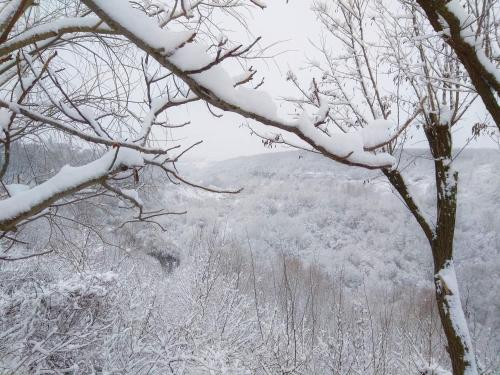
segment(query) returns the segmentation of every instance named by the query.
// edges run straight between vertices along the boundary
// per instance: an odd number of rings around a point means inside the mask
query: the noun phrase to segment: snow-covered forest
[[[316,0],[308,2],[259,0],[0,0],[0,374],[171,374],[500,375],[500,339],[500,4],[494,0]],[[271,27],[257,21],[268,13],[281,15]],[[272,36],[280,25],[292,35],[286,42]],[[284,18],[295,11],[304,31],[295,25]],[[227,157],[214,161],[209,146]],[[236,132],[221,131],[220,123]]]

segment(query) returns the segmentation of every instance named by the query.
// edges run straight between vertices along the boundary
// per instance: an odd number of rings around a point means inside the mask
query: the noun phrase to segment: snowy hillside
[[[200,223],[213,224],[214,220],[225,226],[237,237],[245,239],[247,235],[262,256],[276,252],[284,252],[321,265],[328,271],[346,267],[352,285],[359,285],[362,277],[397,283],[409,283],[413,285],[423,285],[432,282],[432,262],[428,244],[413,218],[380,172],[373,172],[358,168],[345,167],[313,154],[301,152],[282,152],[234,159],[207,164],[194,168],[192,164],[184,168],[196,182],[223,188],[243,187],[244,191],[237,195],[222,196],[186,188],[179,197],[177,188],[167,191],[167,202],[175,198],[177,205],[189,208],[183,223]],[[470,276],[470,281],[481,282],[471,275],[479,268],[492,277],[500,275],[500,189],[500,176],[498,169],[500,154],[497,150],[468,150],[461,153],[456,160],[456,169],[460,172],[458,220],[455,238],[456,244],[456,260],[461,273]],[[409,185],[430,218],[435,216],[433,210],[435,198],[431,162],[423,150],[410,150],[400,161]],[[494,283],[487,289],[491,292],[500,285]]]
[[[179,207],[189,207],[188,214],[175,225],[191,227],[217,224],[225,228],[247,249],[247,238],[263,262],[280,253],[295,257],[309,264],[319,265],[325,272],[334,275],[342,271],[346,286],[356,289],[364,284],[383,290],[395,287],[433,289],[433,266],[428,243],[415,221],[381,173],[346,167],[314,154],[293,151],[239,158],[186,168],[197,182],[224,188],[244,188],[243,192],[235,196],[221,196],[191,189],[176,189],[173,196],[167,191],[167,203],[175,200]],[[500,301],[500,174],[498,170],[500,155],[499,150],[466,150],[457,155],[455,167],[459,172],[458,220],[455,234],[456,262],[464,300],[482,322],[500,332],[500,303],[490,301]],[[409,150],[400,158],[400,165],[409,184],[428,217],[434,219],[435,195],[431,161],[424,150]]]
[[[433,296],[432,261],[428,244],[414,221],[380,173],[340,166],[316,155],[294,152],[284,152],[209,163],[182,163],[177,166],[192,181],[222,188],[245,188],[240,194],[214,194],[183,185],[160,184],[164,202],[159,202],[149,188],[139,190],[140,197],[151,206],[164,206],[173,211],[189,210],[186,215],[175,215],[161,221],[166,233],[154,225],[119,225],[126,217],[120,207],[105,205],[106,197],[98,198],[92,206],[81,205],[63,214],[80,219],[86,226],[65,225],[60,235],[56,229],[46,245],[44,228],[32,227],[26,249],[20,243],[14,251],[40,251],[39,246],[51,246],[54,252],[45,256],[0,264],[0,328],[4,338],[0,345],[0,370],[11,375],[49,368],[64,369],[73,374],[106,373],[168,374],[323,374],[336,369],[338,374],[358,373],[391,375],[448,374],[444,369],[449,368]],[[499,152],[495,150],[473,150],[461,153],[455,166],[461,172],[456,240],[456,259],[464,306],[484,374],[497,375],[500,367],[500,284],[500,197]],[[431,218],[434,195],[430,163],[422,151],[412,150],[401,159],[401,169]]]

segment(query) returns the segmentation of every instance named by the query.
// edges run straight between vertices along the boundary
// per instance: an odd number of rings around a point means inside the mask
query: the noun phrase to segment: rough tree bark
[[[431,241],[431,245],[434,263],[436,296],[441,321],[448,343],[447,349],[452,363],[453,374],[457,375],[470,374],[478,374],[471,340],[461,304],[453,263],[453,243],[456,217],[457,201],[458,172],[454,171],[452,167],[452,140],[450,127],[446,124],[439,124],[434,118],[434,126],[424,126],[425,133],[434,159],[437,197],[437,215],[435,233]]]
[[[428,19],[436,32],[442,32],[444,28],[441,20],[445,21],[448,27],[448,31],[444,39],[452,48],[467,71],[474,87],[481,98],[497,126],[500,130],[500,107],[498,103],[496,95],[500,95],[500,83],[494,75],[486,69],[480,60],[474,47],[465,40],[462,34],[462,27],[460,21],[454,13],[447,8],[448,0],[417,0],[417,2],[425,12]]]
[[[453,245],[457,204],[458,173],[452,169],[452,144],[451,129],[448,124],[440,124],[437,116],[430,114],[430,121],[424,128],[434,162],[437,199],[437,209],[436,222],[434,228],[429,224],[411,195],[401,174],[396,170],[382,170],[386,176],[403,199],[424,232],[430,244],[434,263],[434,272],[435,294],[441,322],[447,341],[447,349],[451,362],[454,375],[478,375],[477,366],[468,328],[462,308],[453,262]]]

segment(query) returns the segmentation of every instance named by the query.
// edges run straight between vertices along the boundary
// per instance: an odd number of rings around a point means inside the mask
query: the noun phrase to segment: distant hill
[[[276,253],[283,252],[320,265],[330,272],[344,269],[348,286],[357,287],[365,280],[382,286],[403,285],[417,285],[430,288],[432,281],[432,263],[429,246],[418,225],[380,172],[343,166],[315,154],[294,151],[238,158],[196,166],[187,162],[181,169],[189,173],[194,181],[223,188],[243,187],[244,191],[236,196],[212,194],[190,188],[167,187],[166,199],[188,209],[188,216],[175,225],[182,231],[197,225],[210,225],[216,222],[223,226],[244,245],[248,234],[254,249],[263,259]],[[500,151],[489,149],[470,149],[459,153],[454,167],[460,172],[458,215],[455,239],[457,267],[466,297],[480,305],[482,300],[500,301],[500,187]],[[435,196],[432,163],[428,153],[423,150],[412,149],[400,157],[400,168],[426,214],[431,218],[435,216],[434,207]],[[500,317],[500,304],[496,304],[494,316]],[[483,308],[484,315],[490,313],[491,304]]]

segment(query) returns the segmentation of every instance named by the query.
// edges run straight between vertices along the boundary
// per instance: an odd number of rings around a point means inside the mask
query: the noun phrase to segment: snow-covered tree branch
[[[312,116],[305,112],[297,119],[286,120],[278,116],[276,106],[272,98],[262,92],[250,90],[237,86],[223,68],[215,64],[217,57],[212,57],[205,52],[207,48],[201,43],[191,40],[195,37],[193,33],[175,32],[164,30],[150,18],[131,7],[123,7],[123,2],[119,0],[105,1],[84,0],[84,3],[90,8],[108,25],[117,32],[124,35],[163,66],[183,80],[196,95],[212,105],[223,110],[233,112],[267,125],[292,133],[313,146],[332,159],[341,163],[369,168],[389,167],[394,161],[390,155],[364,151],[370,148],[371,144],[366,144],[362,135],[357,132],[328,136],[317,130],[315,125],[322,120],[323,113]],[[137,27],[136,20],[140,20],[141,27]],[[120,11],[114,11],[121,6]]]
[[[120,201],[135,197],[140,186],[141,176],[150,169],[162,170],[165,178],[197,187],[204,187],[181,176],[174,166],[180,157],[200,142],[184,146],[174,140],[171,131],[189,125],[189,120],[178,122],[172,120],[168,114],[175,108],[188,105],[202,99],[179,81],[171,71],[166,70],[91,12],[80,1],[39,3],[31,1],[8,1],[0,4],[1,35],[0,52],[0,193],[0,229],[3,238],[15,239],[8,232],[20,232],[23,226],[37,219],[57,217],[56,210],[63,205],[71,205],[74,196],[79,196],[76,201],[103,195],[113,195]],[[64,167],[44,175],[34,170],[27,176],[16,176],[11,168],[18,150],[34,143],[50,149],[53,142],[71,142],[76,151],[84,150],[93,154],[84,165]],[[210,25],[191,21],[192,11],[223,12],[247,5],[242,3],[226,5],[194,3],[187,9],[185,2],[173,4],[173,8],[158,7],[150,2],[138,3],[123,2],[117,5],[145,17],[146,23],[166,25],[173,23],[183,27],[196,29],[211,39],[216,31]],[[143,207],[136,198],[132,206],[138,211],[135,221],[153,221],[159,216],[174,213],[159,207]],[[194,35],[193,31],[167,34],[165,49],[186,42]],[[245,51],[235,50],[230,54],[230,58],[243,58]],[[224,190],[211,187],[212,192],[234,192],[238,190]],[[123,191],[135,192],[124,196]],[[151,13],[154,8],[161,12]]]
[[[486,0],[478,2],[455,0],[448,1],[442,0],[417,0],[435,31],[439,33],[451,47],[467,71],[471,81],[499,129],[500,129],[500,108],[498,101],[500,94],[500,70],[498,66],[498,45],[499,41],[491,37],[498,34],[498,25],[494,18],[498,11],[498,2]]]

